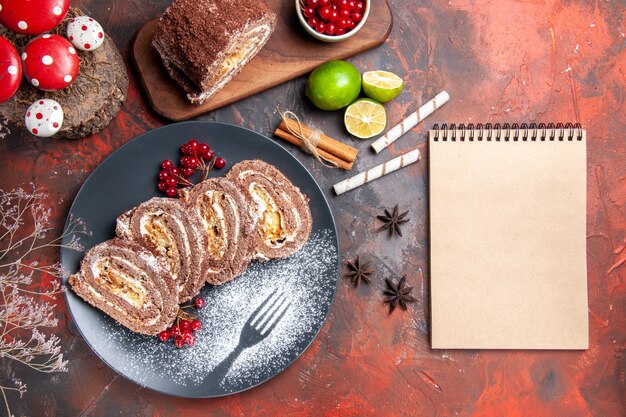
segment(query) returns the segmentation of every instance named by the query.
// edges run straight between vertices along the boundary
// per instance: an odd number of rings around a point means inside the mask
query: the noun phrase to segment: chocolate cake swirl
[[[115,238],[99,244],[89,250],[82,261],[80,271],[70,276],[69,283],[76,294],[92,305],[98,308],[132,331],[148,335],[154,335],[166,329],[173,321],[177,315],[179,299],[176,284],[163,260],[136,243]]]
[[[198,293],[204,282],[202,271],[204,267],[204,249],[207,244],[207,237],[203,232],[201,220],[195,210],[191,210],[177,200],[170,198],[154,197],[120,216],[117,220],[116,232],[117,236],[140,244],[165,260],[172,277],[176,282],[181,303],[189,300]]]
[[[251,258],[250,246],[245,234],[253,228],[254,222],[248,211],[248,204],[242,191],[231,181],[223,177],[210,179],[204,181],[190,189],[181,190],[181,200],[197,213],[202,220],[202,226],[207,238],[205,249],[206,265],[204,272],[204,278],[206,282],[215,285],[219,285],[231,280],[245,270]]]
[[[289,256],[301,248],[310,235],[312,226],[312,219],[307,197],[295,186],[275,167],[260,160],[247,160],[235,164],[226,176],[239,185],[253,202],[252,211],[257,220],[255,229],[252,234],[253,255],[255,259],[264,260],[282,258]]]
[[[276,15],[261,0],[253,1],[211,0],[175,0],[160,18],[154,34],[153,45],[160,55],[165,68],[171,77],[180,84],[187,93],[188,100],[199,105],[225,86],[258,52],[268,40],[276,25]]]

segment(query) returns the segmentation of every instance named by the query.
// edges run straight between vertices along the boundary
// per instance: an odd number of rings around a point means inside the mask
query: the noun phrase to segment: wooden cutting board
[[[162,65],[160,57],[151,44],[157,20],[148,21],[137,33],[133,47],[133,57],[138,73],[151,105],[156,112],[166,118],[177,121],[186,120],[229,104],[275,86],[309,72],[322,62],[349,57],[382,44],[389,35],[392,25],[392,15],[387,0],[372,0],[371,10],[367,21],[362,29],[353,37],[345,41],[336,43],[325,43],[312,38],[301,26],[296,16],[295,2],[290,0],[268,0],[267,3],[278,15],[277,27],[268,42],[254,59],[220,91],[201,105],[194,105],[188,102],[182,88],[169,77]]]

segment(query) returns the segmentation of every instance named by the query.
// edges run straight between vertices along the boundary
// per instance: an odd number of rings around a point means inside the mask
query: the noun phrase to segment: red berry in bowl
[[[199,296],[195,298],[193,302],[195,307],[198,309],[200,309],[205,306],[206,302],[204,298],[200,296]]]
[[[332,2],[329,0],[320,0],[319,3],[319,7],[323,7],[327,6]]]
[[[345,9],[347,8],[349,4],[349,0],[338,0],[336,4],[337,4],[340,9]]]
[[[226,162],[224,158],[223,158],[220,157],[215,160],[215,167],[219,169],[221,169],[225,167],[226,166]]]
[[[309,18],[315,16],[316,12],[315,9],[309,6],[308,7],[304,7],[302,11],[304,16],[307,18]]]
[[[363,1],[357,1],[355,10],[361,12],[362,14],[365,10],[365,5]]]
[[[324,33],[326,28],[326,25],[322,22],[318,22],[318,23],[315,28],[315,30],[319,33]]]
[[[320,0],[308,0],[307,3],[310,7],[315,8],[319,6],[320,2]]]
[[[356,10],[357,5],[355,0],[349,0],[347,6],[348,10],[352,11]]]
[[[319,22],[317,18],[315,17],[310,17],[307,22],[308,24],[311,28],[315,28],[318,22]]]
[[[351,20],[355,23],[359,23],[362,19],[363,16],[361,12],[356,11],[354,12],[353,12],[351,16]]]
[[[168,188],[167,188],[165,192],[168,197],[176,197],[177,195],[177,189],[172,187]]]
[[[164,160],[161,165],[161,168],[164,170],[169,170],[174,167],[173,162],[170,160]]]
[[[344,28],[338,27],[335,33],[336,36],[338,36],[342,35],[346,33],[346,29]]]
[[[339,14],[338,10],[334,9],[336,10],[332,10],[329,19],[332,22],[336,22],[339,18]]]
[[[164,330],[158,334],[158,337],[160,341],[164,342],[169,340],[171,336],[170,332],[166,330]]]
[[[321,18],[325,20],[329,20],[332,12],[331,8],[327,6],[323,7],[321,7],[318,12],[320,17]]]
[[[336,24],[331,22],[326,27],[326,31],[324,32],[328,35],[335,35],[337,28]]]
[[[184,347],[185,343],[184,339],[180,336],[176,336],[174,340],[174,343],[175,347],[179,349]]]
[[[168,187],[166,183],[162,181],[160,182],[159,182],[157,187],[159,190],[160,191],[165,192]]]
[[[191,327],[194,332],[199,330],[202,328],[202,324],[200,320],[196,319],[194,319],[191,323]]]
[[[350,18],[351,14],[350,10],[346,9],[348,8],[344,8],[340,10],[339,15],[341,19],[341,17],[346,18]]]

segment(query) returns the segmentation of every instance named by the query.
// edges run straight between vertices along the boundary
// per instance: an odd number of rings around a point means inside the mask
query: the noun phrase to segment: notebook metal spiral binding
[[[458,125],[454,124],[444,124],[440,125],[435,123],[432,129],[434,133],[433,141],[538,141],[570,141],[583,139],[583,130],[580,123],[556,123],[541,123],[521,124],[515,123],[511,124],[507,123],[502,124],[498,123],[475,124],[471,123],[467,124],[462,123]]]

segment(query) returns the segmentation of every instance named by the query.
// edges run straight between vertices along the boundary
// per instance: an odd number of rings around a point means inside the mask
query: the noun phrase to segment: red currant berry
[[[169,330],[171,336],[174,337],[180,336],[180,329],[179,325],[175,324],[171,326],[171,327]]]
[[[198,149],[198,155],[202,155],[207,152],[210,151],[210,147],[205,143],[200,143]]]
[[[315,8],[320,5],[320,0],[308,0],[307,2],[310,7]]]
[[[357,7],[356,2],[355,0],[349,0],[347,6],[348,10],[352,11],[356,10]]]
[[[365,10],[365,6],[363,1],[357,1],[356,5],[355,10],[361,12],[362,14]]]
[[[188,337],[194,335],[190,327],[188,330],[182,330],[181,333],[181,337],[184,339]]]
[[[318,22],[319,22],[317,18],[315,17],[310,17],[307,22],[308,24],[311,28],[315,28]]]
[[[180,336],[176,336],[174,340],[174,344],[176,348],[180,349],[184,347],[185,343],[184,339]]]
[[[164,192],[168,187],[166,183],[162,181],[160,182],[159,182],[157,187],[159,190],[160,191]]]
[[[309,18],[315,16],[315,9],[311,7],[304,7],[303,10],[303,15],[307,18]]]
[[[323,7],[322,6],[319,10],[319,15],[322,19],[327,20],[329,20],[332,12],[332,10],[327,6]]]
[[[217,169],[221,169],[225,167],[226,166],[226,162],[224,158],[223,158],[220,157],[215,160],[215,166]]]
[[[167,187],[168,188],[172,188],[176,187],[176,186],[178,182],[176,178],[171,177],[166,180],[165,183]]]
[[[176,197],[177,195],[177,189],[172,187],[168,188],[167,188],[165,192],[168,197]]]
[[[341,17],[346,18],[350,18],[351,14],[350,10],[346,9],[348,8],[344,8],[340,10],[339,15]]]
[[[196,155],[197,152],[199,147],[199,143],[195,140],[192,140],[188,142],[187,145],[189,148],[190,155]]]
[[[331,10],[336,11],[338,10],[338,5],[337,7],[336,1],[332,1],[330,6],[331,8]]]
[[[189,346],[193,346],[196,342],[196,337],[192,334],[188,335],[190,336],[184,337],[184,342]]]
[[[164,342],[170,339],[171,335],[169,331],[165,330],[158,334],[158,337],[160,341]]]
[[[196,319],[194,319],[191,323],[191,327],[194,332],[199,330],[202,328],[202,324],[200,320]]]
[[[335,33],[335,36],[339,36],[344,34],[346,33],[346,29],[344,28],[338,27]]]
[[[331,15],[330,13],[329,21],[334,22],[336,22],[339,18],[339,12],[336,10],[331,10]]]
[[[181,320],[179,326],[183,333],[188,330],[191,330],[191,322],[187,320]],[[184,334],[183,335],[184,337]]]
[[[206,161],[210,161],[214,157],[214,153],[210,150],[202,154],[202,158]]]
[[[319,2],[319,6],[322,7],[328,6],[330,4],[330,0],[320,0]]]
[[[188,144],[185,144],[180,147],[180,152],[184,155],[190,155],[190,148]]]
[[[199,296],[195,298],[193,302],[195,307],[198,309],[200,309],[205,306],[206,302],[206,301],[203,297]]]
[[[189,156],[182,156],[179,161],[179,164],[184,167],[188,166],[188,162]]]
[[[337,21],[337,25],[339,30],[344,29],[344,31],[349,27],[350,23],[350,19],[343,17],[342,17]]]
[[[173,177],[177,177],[180,173],[180,172],[179,168],[175,167],[173,167],[170,169],[170,173],[171,173]]]
[[[346,9],[348,6],[349,0],[338,0],[337,3],[338,7],[341,9]]]
[[[159,180],[164,181],[171,177],[171,173],[169,171],[163,170],[161,171],[160,171],[158,176]]]
[[[352,19],[348,19],[348,25],[346,29],[350,30],[354,28],[356,25]]]
[[[357,23],[361,21],[363,16],[362,17],[362,13],[356,11],[352,13],[351,18],[353,22]]]
[[[190,156],[188,159],[188,166],[192,168],[197,168],[200,163],[197,157],[195,156]]]
[[[318,23],[315,28],[315,31],[319,33],[324,33],[326,28],[326,25],[322,22],[318,22]]]
[[[168,170],[172,168],[174,166],[172,161],[170,160],[164,160],[161,165],[161,168],[164,170]]]
[[[184,167],[183,169],[182,167],[181,173],[183,177],[188,178],[193,175],[194,171],[195,171],[193,168],[189,167]]]

